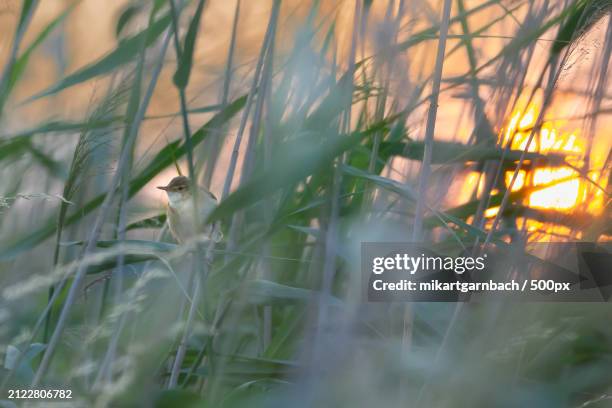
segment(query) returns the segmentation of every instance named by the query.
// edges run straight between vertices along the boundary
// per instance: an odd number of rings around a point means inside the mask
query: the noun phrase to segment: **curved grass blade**
[[[245,282],[242,289],[241,298],[246,302],[261,305],[269,305],[267,304],[282,305],[300,303],[306,303],[312,300],[319,293],[309,289],[294,287],[262,279],[258,279]],[[330,300],[334,305],[343,303],[337,298],[330,296]]]
[[[157,228],[161,228],[166,221],[166,214],[160,214],[155,216],[150,217],[134,222],[128,225],[126,229],[127,231],[136,229]]]
[[[39,34],[26,50],[16,60],[11,72],[6,91],[5,98],[9,95],[15,85],[24,73],[29,61],[31,55],[46,39],[53,31],[72,11],[78,3],[73,3],[62,13],[50,22]]]
[[[66,177],[67,173],[61,163],[55,160],[44,152],[39,149],[31,143],[28,146],[28,150],[34,159],[40,164],[48,170],[50,174],[57,178],[62,179]]]
[[[120,38],[121,34],[130,21],[136,16],[142,7],[142,4],[129,4],[123,11],[117,20],[116,28],[115,29],[115,34],[116,38]]]
[[[460,143],[441,141],[435,141],[432,159],[432,164],[458,163],[469,162],[476,162],[488,160],[497,160],[502,159],[503,153],[501,148],[479,145],[468,145]],[[385,157],[393,155],[401,156],[413,160],[422,160],[424,148],[423,141],[409,141],[407,142],[382,142],[380,148],[381,155]],[[533,152],[526,152],[526,159],[543,161],[551,165],[563,165],[567,156],[560,153],[553,153],[541,154]],[[511,150],[504,156],[504,161],[509,162],[514,162],[518,160],[522,154],[522,150]]]
[[[551,49],[551,55],[558,54],[573,41],[580,37],[612,8],[612,3],[608,0],[578,0],[570,7],[571,13],[566,20],[561,26]]]
[[[39,134],[62,132],[70,133],[68,132],[102,129],[112,126],[121,126],[125,124],[130,125],[123,116],[115,116],[101,119],[99,118],[81,122],[61,121],[54,120],[43,123],[36,127],[20,131],[10,135],[0,135],[0,139],[6,139],[1,142],[6,143],[12,139],[23,137],[27,137]],[[221,110],[222,106],[217,104],[188,109],[188,114],[194,114],[214,112]],[[149,120],[169,118],[180,115],[181,112],[146,116],[143,120]]]
[[[166,29],[170,23],[171,19],[170,15],[166,14],[153,23],[151,27],[146,29],[131,37],[121,41],[115,49],[99,60],[81,69],[65,78],[49,88],[27,99],[25,103],[50,95],[54,94],[70,87],[89,80],[95,77],[107,74],[124,65],[132,61],[138,55],[143,39],[147,47],[152,45],[156,40]]]
[[[173,81],[176,86],[183,89],[187,86],[189,79],[193,61],[193,56],[197,34],[200,25],[201,17],[205,2],[205,0],[200,0],[195,13],[190,24],[185,38],[182,52],[177,69],[173,77]]]
[[[398,182],[394,180],[373,174],[367,172],[352,166],[347,165],[343,165],[342,168],[343,173],[351,176],[368,180],[400,195],[412,201],[416,201],[417,195],[407,184]]]
[[[39,3],[39,0],[25,0],[22,4],[19,20],[15,30],[14,36],[5,67],[0,78],[0,116],[3,112],[5,103],[9,93],[9,84],[20,47],[26,33],[27,28],[30,23]]]

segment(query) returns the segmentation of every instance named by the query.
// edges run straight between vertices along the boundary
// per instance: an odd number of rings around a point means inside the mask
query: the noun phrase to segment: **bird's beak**
[[[166,186],[157,186],[157,190],[158,189],[166,191],[168,190],[168,187]]]

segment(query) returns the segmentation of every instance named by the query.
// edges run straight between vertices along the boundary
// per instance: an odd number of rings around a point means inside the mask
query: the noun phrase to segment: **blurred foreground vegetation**
[[[225,2],[228,41],[217,61],[202,60],[202,50],[216,35],[206,31],[207,15],[220,7],[220,1],[132,0],[114,17],[115,44],[102,55],[54,79],[52,85],[26,95],[17,94],[32,77],[30,59],[53,48],[68,18],[88,1],[62,3],[63,9],[45,24],[31,24],[46,2],[22,0],[15,12],[13,37],[6,41],[0,85],[0,346],[0,406],[13,406],[6,398],[7,388],[72,388],[75,406],[251,406],[611,407],[612,329],[608,304],[367,304],[361,295],[360,242],[421,240],[438,253],[454,255],[485,245],[518,254],[528,253],[530,242],[554,240],[604,242],[612,236],[609,207],[610,141],[608,64],[612,48],[612,4],[609,0],[535,1],[494,0],[293,2],[287,1]],[[177,174],[178,169],[215,193],[222,202],[208,220],[222,225],[224,241],[177,245],[164,227],[163,196],[152,191]],[[530,207],[530,194],[559,183],[513,187],[521,171],[571,166],[581,183],[580,201],[570,209]],[[566,126],[581,129],[582,155],[517,146],[503,138],[513,114],[535,104],[538,108],[532,123],[512,132],[540,144],[545,121],[562,115]],[[35,119],[19,111],[37,103],[61,111],[61,95],[88,86],[95,92],[78,100],[83,112]],[[240,42],[248,12],[261,14],[261,35]],[[152,113],[155,103],[177,108]],[[584,107],[584,111],[562,111],[565,105]]]

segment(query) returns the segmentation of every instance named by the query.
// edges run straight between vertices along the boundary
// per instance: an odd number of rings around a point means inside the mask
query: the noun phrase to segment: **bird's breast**
[[[184,200],[180,202],[176,202],[169,205],[167,215],[169,228],[172,234],[179,243],[186,241],[198,234],[207,233],[204,223],[209,214],[215,207],[216,203],[206,199],[203,199],[198,202],[199,211],[197,221],[194,213],[193,200]]]

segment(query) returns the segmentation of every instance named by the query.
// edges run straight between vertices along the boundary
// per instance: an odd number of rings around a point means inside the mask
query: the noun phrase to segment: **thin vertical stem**
[[[225,199],[229,194],[235,171],[237,164],[239,151],[242,140],[255,93],[257,89],[266,51],[272,31],[269,23],[268,26],[261,49],[256,67],[252,84],[248,94],[244,110],[231,154],[227,175],[224,183],[221,200]]]
[[[431,162],[433,149],[434,135],[440,89],[449,24],[452,5],[452,0],[445,0],[442,13],[442,19],[439,32],[440,34],[433,77],[432,90],[430,98],[430,105],[428,113],[425,138],[424,143],[424,154],[421,166],[421,171],[419,180],[418,193],[412,237],[413,242],[417,242],[422,239],[423,231],[423,217],[426,206],[427,208],[426,197],[427,189],[429,182],[429,177],[431,170]],[[409,303],[404,307],[402,342],[402,355],[409,350],[412,339],[413,313]]]
[[[236,41],[237,35],[237,28],[240,14],[241,0],[237,0],[233,18],[231,37],[230,42],[227,59],[225,70],[224,79],[221,102],[222,106],[224,106],[227,104],[229,96],[229,92],[232,74],[231,74],[233,67],[233,60],[235,52]]]
[[[268,42],[265,46],[266,53],[265,54],[262,76],[252,121],[243,167],[241,178],[241,184],[245,183],[248,179],[255,163],[255,148],[257,139],[261,125],[264,105],[266,99],[266,95],[271,85],[275,35],[280,8],[280,0],[275,0],[273,7],[269,24],[270,32]]]
[[[221,99],[221,106],[225,107],[228,103],[230,86],[232,77],[233,64],[237,35],[237,29],[240,13],[241,0],[237,0],[233,19],[231,36],[227,59],[225,68],[223,85]],[[217,134],[212,134],[209,144],[207,142],[207,152],[208,156],[206,160],[202,182],[204,187],[210,188],[215,167],[219,157],[221,148],[221,137]]]
[[[338,238],[338,220],[340,208],[340,197],[342,180],[341,167],[344,157],[334,160],[333,176],[330,194],[330,208],[329,219],[324,239],[324,256],[321,295],[318,307],[317,322],[317,330],[315,340],[315,357],[320,359],[321,347],[321,331],[327,327],[326,323],[328,304],[328,299],[331,292],[335,273]],[[362,0],[355,1],[352,38],[349,59],[349,64],[346,76],[350,81],[348,89],[340,92],[347,92],[348,96],[348,104],[345,108],[344,114],[341,125],[344,132],[348,134],[351,126],[351,119],[352,97],[354,85],[356,49],[357,50],[359,35],[359,25],[363,4]]]
[[[415,216],[412,239],[416,242],[422,240],[423,219],[424,211],[426,207],[426,198],[427,188],[431,171],[431,163],[438,103],[446,45],[452,2],[451,0],[445,0],[442,15],[442,20],[439,31],[440,33],[430,99],[430,106],[427,119],[426,132],[424,142],[424,152],[419,181],[418,193],[419,193],[415,212]]]
[[[208,265],[203,266],[204,271],[200,262],[201,246],[196,242],[195,250],[193,254],[192,261],[191,279],[196,280],[196,285],[193,287],[192,300],[183,332],[176,353],[168,384],[168,388],[174,388],[177,384],[178,376],[186,353],[187,345],[187,340],[191,334],[195,313],[197,309],[202,285],[206,278]],[[193,205],[193,215],[196,225],[200,226],[199,195],[199,187],[197,183],[193,157],[193,148],[191,138],[191,133],[188,116],[188,109],[186,100],[185,83],[182,87],[177,84],[179,95],[182,120],[188,160],[189,179],[191,186]],[[182,50],[179,42],[178,21],[178,14],[173,0],[169,0],[171,7],[174,32],[174,43],[177,59],[181,64],[182,54],[185,50]],[[204,2],[200,1],[199,7],[202,7]],[[183,309],[181,308],[180,316],[182,317]]]
[[[247,99],[246,105],[241,120],[231,156],[227,174],[223,188],[221,200],[225,199],[229,194],[233,180],[235,171],[237,164],[239,151],[246,126],[257,88],[261,86],[260,79],[265,60],[266,55],[271,43],[271,39],[275,31],[274,27],[280,8],[280,0],[275,0],[273,6],[262,46],[260,52],[252,84]],[[227,242],[227,247],[230,251],[235,247],[236,235],[238,229],[240,214],[233,216],[229,230]],[[250,137],[247,146],[247,151],[243,162],[243,166],[248,165],[250,153],[249,153],[252,137]],[[258,121],[257,116],[253,120]]]
[[[192,299],[191,306],[189,310],[187,320],[185,323],[185,327],[182,334],[173,363],[173,365],[168,383],[168,388],[172,388],[176,387],[181,368],[187,349],[187,341],[191,333],[191,329],[195,318],[195,313],[197,309],[197,304],[200,302],[202,278],[199,274],[195,274],[194,277],[195,282]]]
[[[187,104],[186,100],[185,89],[183,86],[177,86],[179,93],[180,107],[183,126],[188,163],[189,177],[193,187],[195,187],[195,171],[193,157],[193,147],[191,139],[191,133],[189,124]],[[174,0],[169,0],[171,10],[173,31],[174,35],[173,36],[175,52],[179,63],[180,64],[182,57],[182,50],[180,45],[178,27],[178,12]],[[194,198],[197,199],[196,194],[194,194]]]

